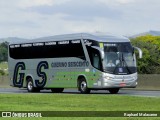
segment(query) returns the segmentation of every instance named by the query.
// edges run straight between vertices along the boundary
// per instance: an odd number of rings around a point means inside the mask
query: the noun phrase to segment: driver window
[[[113,46],[109,46],[105,48],[106,53],[105,58],[105,63],[107,67],[114,67],[119,63],[118,59],[117,50],[118,52],[117,47]]]

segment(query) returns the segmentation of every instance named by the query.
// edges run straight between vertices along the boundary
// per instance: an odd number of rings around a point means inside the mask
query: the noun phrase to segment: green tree
[[[132,39],[131,40],[131,41],[133,45],[138,47],[142,49],[143,53],[143,57],[142,59],[138,59],[138,72],[142,74],[160,74],[160,38],[159,36],[145,35],[147,36],[142,36]]]
[[[0,44],[0,62],[5,61],[9,60],[8,59],[8,42],[4,42]]]

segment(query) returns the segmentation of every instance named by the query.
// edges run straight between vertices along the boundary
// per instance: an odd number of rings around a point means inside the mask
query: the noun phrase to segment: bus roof
[[[84,38],[82,39],[88,39],[95,40],[101,42],[129,42],[131,41],[127,38],[122,36],[116,36],[111,34],[97,33],[75,33],[71,34],[57,35],[54,36],[44,37],[43,37],[35,39],[26,40],[18,41],[11,42],[10,44],[20,44],[25,43],[40,42],[54,41],[58,41],[71,40]]]

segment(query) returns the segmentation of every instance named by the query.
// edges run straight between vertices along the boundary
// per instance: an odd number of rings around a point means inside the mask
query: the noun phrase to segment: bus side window
[[[100,54],[101,53],[97,50],[88,46],[87,45],[87,49],[89,56],[92,66],[99,70],[102,70],[102,64]]]
[[[95,53],[93,53],[92,58],[93,56],[93,61],[92,62],[94,67],[98,69],[100,69],[100,60],[99,56]]]

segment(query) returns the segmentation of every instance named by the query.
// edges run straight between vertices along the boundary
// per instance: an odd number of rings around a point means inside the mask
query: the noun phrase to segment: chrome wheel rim
[[[31,81],[29,81],[28,84],[28,89],[31,90],[33,89],[33,85]]]
[[[81,83],[81,90],[84,91],[86,90],[87,85],[85,81],[84,81],[82,82]]]

